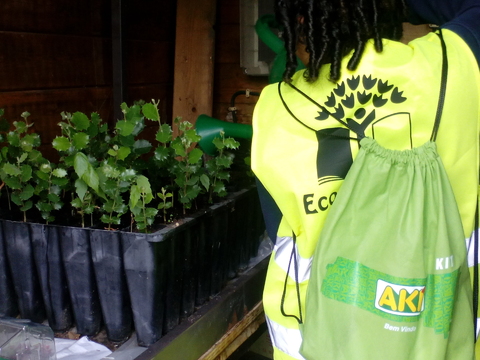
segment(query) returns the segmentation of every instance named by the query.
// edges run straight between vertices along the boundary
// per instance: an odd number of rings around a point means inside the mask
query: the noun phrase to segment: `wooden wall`
[[[112,19],[111,0],[1,0],[0,7],[0,107],[5,109],[5,117],[9,120],[19,120],[22,111],[29,111],[36,130],[41,136],[45,151],[55,136],[59,134],[58,122],[62,111],[99,112],[103,119],[111,123],[115,120],[113,110],[120,105],[113,103],[112,81]],[[123,0],[125,4],[124,32],[125,36],[125,65],[127,88],[125,100],[130,104],[135,100],[160,100],[162,120],[169,123],[172,119],[176,16],[177,0]],[[245,75],[240,65],[240,49],[239,0],[217,0],[216,20],[214,27],[215,39],[213,105],[212,116],[222,120],[227,119],[231,98],[236,92],[248,89],[259,93],[268,82],[268,78]],[[238,123],[251,123],[253,109],[258,97],[237,96],[236,101]],[[418,27],[406,33],[409,38],[418,34]]]
[[[243,70],[240,66],[240,51],[239,0],[219,0],[217,10],[216,39],[215,60],[213,117],[218,119],[225,120],[227,116],[231,98],[236,92],[248,89],[252,91],[259,92],[268,84],[268,77],[264,76],[251,76],[244,74]],[[238,96],[235,101],[235,104],[238,109],[237,118],[239,123],[251,123],[253,108],[258,98],[253,96],[249,98],[242,96]]]
[[[111,7],[110,0],[1,0],[0,7],[0,107],[5,109],[5,117],[11,121],[19,119],[22,111],[29,111],[36,130],[41,135],[43,144],[49,144],[54,137],[59,134],[58,122],[62,111],[72,112],[81,111],[88,114],[94,111],[99,112],[104,120],[112,122],[114,105],[112,98],[112,76]],[[124,25],[126,55],[125,66],[127,85],[127,102],[139,99],[161,99],[163,117],[168,118],[171,112],[171,95],[173,83],[173,61],[176,1],[166,0],[127,0]]]

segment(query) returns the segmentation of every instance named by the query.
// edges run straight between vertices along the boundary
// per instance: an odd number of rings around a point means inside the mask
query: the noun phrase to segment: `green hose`
[[[281,81],[286,67],[286,50],[283,42],[272,30],[271,28],[278,29],[279,27],[274,15],[268,14],[260,17],[255,24],[255,29],[258,36],[276,55],[271,69],[269,75],[269,83],[275,83]],[[305,67],[301,60],[297,56],[297,66],[296,71],[306,68]]]

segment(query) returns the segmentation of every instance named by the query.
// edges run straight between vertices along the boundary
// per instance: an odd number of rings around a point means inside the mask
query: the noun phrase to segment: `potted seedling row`
[[[95,112],[89,117],[81,112],[61,114],[59,134],[51,144],[58,153],[59,160],[55,163],[45,158],[39,150],[40,140],[28,113],[22,113],[22,120],[9,123],[2,118],[0,125],[0,169],[2,212],[0,239],[0,298],[6,299],[0,306],[0,315],[28,318],[41,323],[46,317],[54,331],[63,331],[73,326],[81,335],[95,335],[104,326],[111,341],[124,341],[135,329],[139,345],[147,346],[156,341],[221,289],[255,254],[263,227],[256,191],[253,185],[231,191],[230,177],[238,142],[220,133],[213,141],[217,150],[216,156],[207,156],[196,144],[201,139],[192,124],[179,118],[174,120],[180,134],[174,138],[171,126],[160,121],[157,102],[140,101],[130,106],[122,104],[123,116],[111,130]],[[158,128],[153,142],[142,137],[147,126]]]

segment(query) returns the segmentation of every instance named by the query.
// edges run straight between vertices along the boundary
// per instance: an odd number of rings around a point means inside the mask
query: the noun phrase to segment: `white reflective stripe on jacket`
[[[305,360],[300,354],[299,352],[302,341],[302,337],[299,329],[290,329],[283,326],[266,317],[267,324],[268,326],[271,339],[273,346],[290,356],[296,359]]]
[[[293,281],[297,281],[294,270],[294,262],[292,258],[289,270],[289,265],[292,253],[292,248],[294,244],[292,237],[277,237],[276,244],[274,248],[275,257],[274,258],[279,267],[283,269],[285,273],[289,272],[289,276]],[[298,282],[301,283],[309,279],[310,277],[310,273],[313,257],[308,258],[304,258],[300,256],[299,252],[297,247],[295,247],[295,254],[297,263],[298,275]]]

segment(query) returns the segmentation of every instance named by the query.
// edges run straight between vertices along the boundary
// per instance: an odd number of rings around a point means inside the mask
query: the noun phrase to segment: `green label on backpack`
[[[448,335],[453,306],[458,270],[451,273],[439,275],[430,275],[426,278],[402,278],[383,273],[353,261],[339,257],[334,263],[327,266],[327,273],[322,285],[321,292],[328,298],[361,308],[391,321],[412,323],[419,321],[420,317],[424,318],[425,325],[434,329],[437,334]]]

